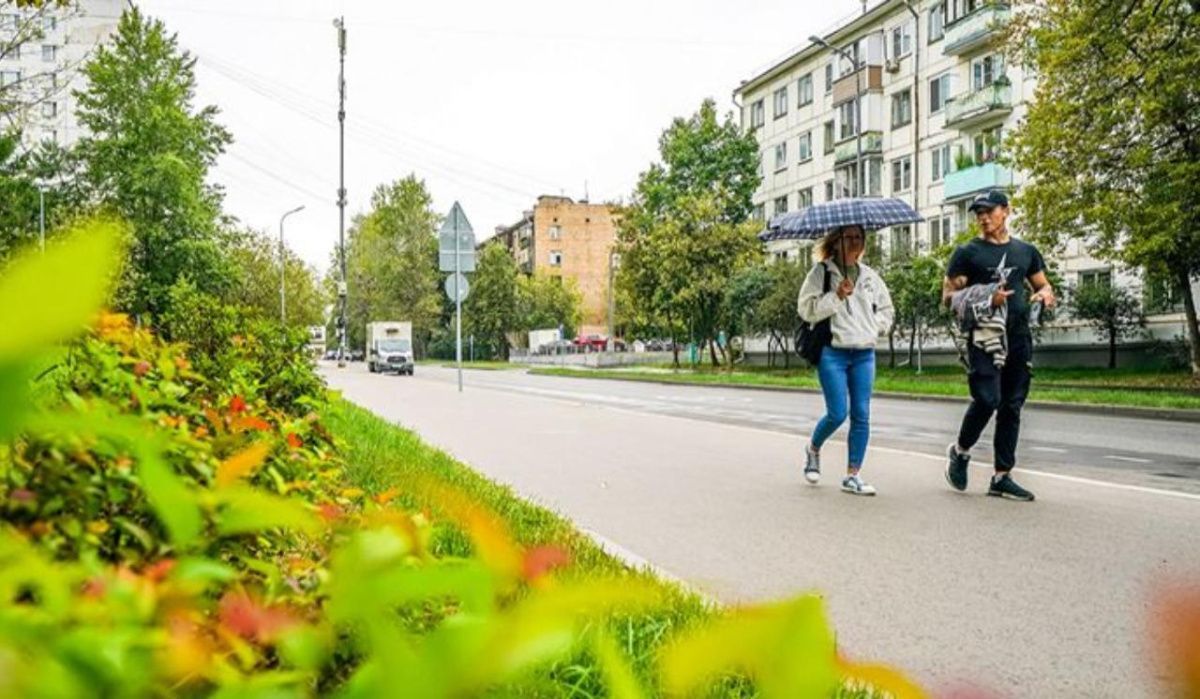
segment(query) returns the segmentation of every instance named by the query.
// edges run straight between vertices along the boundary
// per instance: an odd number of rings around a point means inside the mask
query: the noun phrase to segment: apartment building
[[[96,48],[114,34],[125,3],[121,0],[79,0],[63,7],[50,3],[44,8],[18,8],[7,4],[0,8],[0,96],[6,106],[0,122],[2,129],[20,128],[23,141],[28,147],[47,139],[65,146],[75,143],[84,133],[75,118],[76,104],[72,91],[82,89],[84,82],[80,69]],[[9,104],[18,104],[20,108],[8,108]]]
[[[969,224],[968,203],[977,193],[997,188],[1012,192],[1022,187],[1026,177],[996,162],[1003,137],[1019,124],[1035,94],[1036,76],[1006,58],[997,41],[1012,12],[1006,3],[977,0],[885,0],[865,8],[864,12],[739,85],[733,96],[741,108],[742,127],[754,133],[760,143],[762,184],[754,198],[756,216],[763,221],[820,202],[848,196],[890,196],[906,200],[925,217],[925,223],[882,230],[870,239],[869,257],[920,255],[950,240]],[[1168,340],[1183,333],[1182,300],[1169,292],[1169,284],[1124,271],[1089,256],[1080,243],[1072,242],[1056,262],[1068,286],[1084,283],[1115,283],[1137,288],[1144,297],[1152,337]],[[1066,318],[1046,338],[1066,350],[1095,344],[1090,328]],[[768,254],[778,258],[808,257],[807,243],[777,240],[767,245]]]
[[[616,223],[611,205],[577,202],[568,197],[542,195],[531,210],[525,211],[520,219],[511,225],[497,227],[492,240],[509,250],[522,273],[529,275],[537,274],[563,279],[573,279],[582,295],[582,319],[579,334],[607,334],[611,282],[614,260],[612,251],[616,238]]]

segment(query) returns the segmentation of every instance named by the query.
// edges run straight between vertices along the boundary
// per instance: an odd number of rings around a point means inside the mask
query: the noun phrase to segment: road
[[[817,589],[826,597],[841,646],[852,656],[882,660],[904,668],[935,691],[973,683],[1017,697],[1148,697],[1162,694],[1145,656],[1145,610],[1159,585],[1182,578],[1200,580],[1200,472],[1195,425],[1032,410],[1026,412],[1021,482],[1040,496],[1033,504],[985,498],[986,469],[974,468],[969,494],[952,493],[943,481],[941,453],[955,430],[961,405],[878,399],[873,409],[874,437],[865,474],[881,491],[877,499],[854,498],[837,491],[834,464],[844,457],[844,442],[825,449],[826,479],[819,488],[805,485],[800,477],[799,447],[822,407],[817,395],[528,376],[518,372],[467,372],[465,393],[456,393],[453,370],[421,366],[415,378],[370,375],[359,365],[325,374],[349,399],[406,428],[519,493],[572,519],[585,530],[725,603],[770,600]]]

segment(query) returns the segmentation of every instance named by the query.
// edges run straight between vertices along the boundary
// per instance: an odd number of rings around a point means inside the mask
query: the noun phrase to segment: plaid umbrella
[[[919,222],[925,220],[909,204],[894,198],[848,198],[813,205],[801,211],[780,215],[773,219],[766,230],[758,235],[763,242],[793,239],[813,239],[821,237],[833,229],[849,225],[858,225],[869,231],[877,230],[889,226]]]

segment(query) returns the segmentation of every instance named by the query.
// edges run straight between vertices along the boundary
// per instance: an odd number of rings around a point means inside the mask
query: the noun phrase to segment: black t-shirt
[[[979,237],[956,248],[950,259],[947,270],[947,277],[967,276],[967,286],[997,282],[1003,279],[1007,280],[1006,288],[1015,291],[1008,299],[1007,318],[1007,332],[1016,335],[1030,335],[1028,295],[1024,281],[1045,269],[1044,261],[1036,246],[1011,237],[1006,244],[994,244]]]

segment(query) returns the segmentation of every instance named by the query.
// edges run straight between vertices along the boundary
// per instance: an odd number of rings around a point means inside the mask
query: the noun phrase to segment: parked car
[[[538,354],[551,355],[572,354],[578,352],[578,348],[572,341],[560,339],[540,346],[538,350]]]
[[[607,349],[608,342],[608,338],[602,335],[596,334],[591,334],[584,336],[575,337],[574,344],[587,352],[603,351]]]

